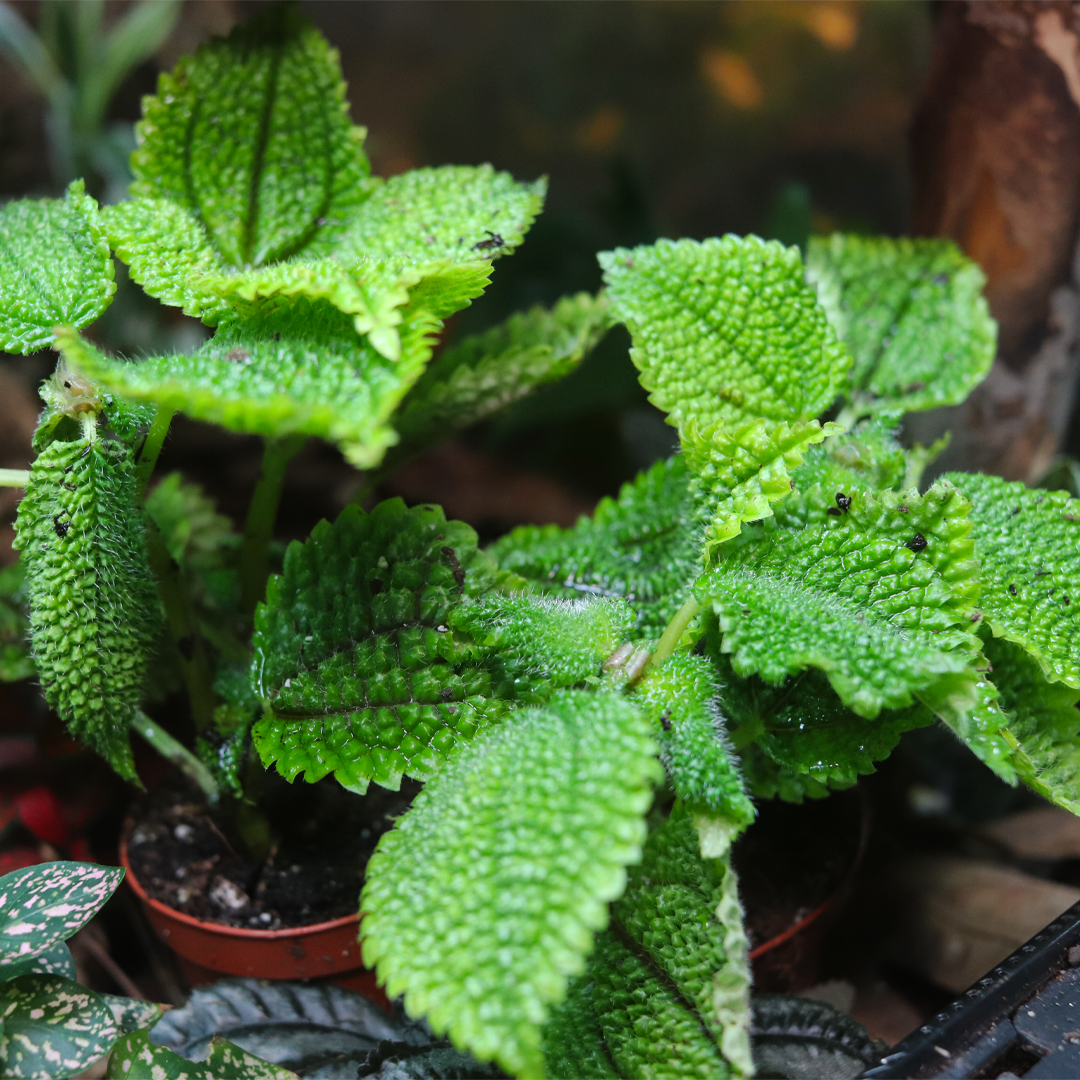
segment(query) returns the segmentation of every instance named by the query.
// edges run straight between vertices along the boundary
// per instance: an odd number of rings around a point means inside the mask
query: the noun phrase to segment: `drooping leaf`
[[[711,552],[720,544],[738,535],[743,524],[773,515],[772,505],[790,494],[794,484],[790,474],[802,461],[809,448],[843,429],[834,424],[821,425],[816,421],[769,424],[761,418],[730,428],[721,420],[701,431],[691,418],[683,427],[681,437],[688,468],[714,497],[712,517],[706,532],[706,551]]]
[[[424,778],[433,773],[458,743],[511,710],[521,690],[468,634],[455,630],[449,615],[464,593],[484,591],[494,579],[493,563],[477,551],[475,532],[460,522],[447,522],[436,506],[407,509],[401,500],[388,500],[367,514],[356,507],[347,508],[334,523],[320,522],[306,543],[293,542],[285,557],[284,574],[270,578],[266,602],[257,609],[252,681],[267,710],[252,732],[261,757],[290,780],[302,772],[310,782],[332,773],[348,788],[364,791],[370,779],[396,790],[404,773]]]
[[[70,937],[96,914],[116,889],[125,874],[122,869],[83,863],[56,861],[14,871],[0,878],[0,976],[32,957],[52,957],[52,962],[63,965],[54,947]]]
[[[648,720],[626,699],[613,694],[561,690],[545,708],[523,711],[468,746],[426,786],[412,807],[382,839],[370,863],[361,902],[364,963],[375,965],[391,996],[404,992],[406,1008],[482,1060],[494,1059],[513,1074],[542,1076],[541,1029],[550,1008],[564,996],[568,977],[581,972],[595,932],[608,921],[607,903],[625,887],[625,866],[639,858],[646,811],[659,770]]]
[[[29,625],[25,579],[25,563],[17,562],[0,570],[0,681],[15,681],[33,676],[36,670],[30,655],[29,636]]]
[[[138,1030],[119,1039],[114,1046],[106,1075],[107,1080],[139,1080],[151,1077],[155,1080],[298,1080],[295,1073],[250,1054],[223,1038],[215,1037],[211,1039],[206,1060],[194,1062],[181,1056],[170,1049],[151,1042],[147,1030]]]
[[[934,485],[925,495],[853,492],[845,509],[835,506],[832,494],[813,488],[799,505],[802,527],[790,516],[784,528],[766,521],[757,538],[725,549],[715,565],[695,587],[695,594],[719,615],[725,653],[739,676],[757,674],[773,686],[809,666],[823,670],[843,703],[864,718],[875,718],[883,708],[901,708],[913,704],[913,695],[927,692],[944,677],[963,676],[979,645],[970,630],[978,581],[965,499],[948,483]]]
[[[539,307],[511,316],[506,322],[465,340],[441,354],[410,391],[393,423],[401,439],[401,447],[390,452],[390,461],[398,461],[496,413],[538,387],[567,376],[601,339],[611,323],[607,298],[581,293],[561,300],[550,310]]]
[[[160,608],[145,549],[142,516],[137,506],[131,451],[125,444],[94,435],[69,442],[53,442],[35,459],[25,497],[19,504],[15,543],[26,563],[33,654],[45,696],[76,736],[104,756],[123,778],[137,780],[127,731],[141,696],[143,678],[160,619]]]
[[[686,654],[675,654],[662,666],[647,672],[638,684],[635,696],[655,724],[654,734],[660,746],[662,760],[675,793],[694,814],[705,814],[723,820],[731,840],[754,819],[754,806],[748,797],[717,708],[718,686],[713,668],[705,658]]]
[[[15,353],[31,353],[52,344],[54,327],[60,323],[83,327],[94,321],[108,305],[115,290],[114,269],[108,243],[99,218],[96,201],[86,195],[82,180],[73,182],[62,200],[22,200],[9,203],[0,210],[0,350]]]
[[[203,234],[199,244],[194,233],[187,239],[192,252],[208,250],[217,267],[256,267],[290,257],[314,244],[322,248],[342,231],[374,186],[362,147],[363,130],[351,126],[337,52],[290,6],[267,8],[224,38],[217,38],[181,60],[174,72],[160,76],[158,95],[144,99],[144,116],[138,127],[140,145],[132,160],[132,196],[138,200],[166,200],[187,211]],[[117,218],[109,223],[122,258],[127,240],[150,241],[143,260],[132,259],[133,276],[154,296],[156,281],[171,276],[152,245],[159,240],[156,229],[144,237],[119,235]]]
[[[1070,498],[1066,492],[1032,490],[1021,484],[986,475],[951,473],[946,476],[971,502],[972,533],[981,567],[982,589],[978,603],[993,634],[1018,643],[1038,661],[1046,677],[1080,689],[1080,500]]]
[[[709,518],[709,501],[694,488],[683,456],[658,463],[623,487],[617,500],[602,499],[592,518],[583,518],[570,530],[551,526],[517,528],[490,548],[504,569],[525,578],[531,585],[552,595],[624,597],[637,612],[641,634],[658,636],[683,602],[700,571],[705,528]]]
[[[348,459],[359,467],[374,467],[396,438],[388,422],[401,398],[416,379],[430,356],[435,322],[423,311],[410,316],[402,331],[402,357],[396,364],[387,360],[354,333],[345,317],[327,308],[304,319],[229,324],[193,354],[159,357],[133,362],[106,357],[78,335],[65,333],[57,339],[69,365],[124,397],[178,409],[195,418],[216,423],[235,431],[273,436],[296,433],[320,436],[339,444]]]
[[[0,981],[6,981],[27,974],[45,974],[58,975],[73,980],[77,979],[74,961],[69,948],[63,941],[59,941],[42,953],[24,958],[9,964],[0,965]]]
[[[662,240],[651,246],[600,254],[615,315],[628,324],[634,342],[631,354],[653,403],[669,414],[669,420],[681,430],[692,417],[702,429],[721,419],[734,425],[760,417],[772,422],[813,419],[829,407],[844,388],[851,359],[846,347],[838,340],[812,290],[805,284],[799,250],[753,237],[727,236],[702,242]]]
[[[109,1009],[117,1026],[120,1035],[126,1035],[141,1029],[149,1029],[160,1019],[164,1011],[161,1006],[153,1002],[115,995],[98,993],[98,997]]]
[[[116,1040],[118,1028],[111,1012],[96,994],[68,978],[50,975],[25,975],[0,985],[0,1054],[5,1076],[17,1078],[64,1078],[77,1076],[106,1053]]]
[[[949,240],[873,237],[835,234],[810,240],[807,259],[807,275],[839,336],[848,344],[854,356],[850,385],[858,398],[874,409],[915,411],[961,403],[989,371],[996,349],[996,326],[981,291],[986,280],[982,270]]]

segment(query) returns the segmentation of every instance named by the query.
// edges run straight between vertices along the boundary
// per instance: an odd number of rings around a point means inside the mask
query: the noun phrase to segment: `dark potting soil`
[[[315,924],[356,913],[366,865],[379,839],[408,807],[421,787],[405,780],[399,793],[373,786],[364,797],[349,793],[331,780],[308,785],[298,783],[261,801],[260,808],[267,815],[275,838],[265,859],[249,856],[226,820],[216,820],[206,805],[195,800],[190,790],[162,787],[143,798],[133,812],[134,824],[128,836],[128,856],[134,875],[149,896],[191,917],[245,929],[275,930]]]

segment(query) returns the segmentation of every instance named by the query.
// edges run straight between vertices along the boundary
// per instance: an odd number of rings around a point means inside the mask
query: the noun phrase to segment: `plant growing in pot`
[[[1076,809],[1080,502],[988,477],[952,473],[919,492],[923,469],[942,447],[902,449],[895,430],[903,413],[961,402],[990,366],[995,337],[978,270],[946,242],[829,237],[800,252],[752,237],[672,242],[602,254],[606,294],[574,297],[432,355],[442,322],[483,290],[494,258],[515,247],[539,207],[540,190],[485,168],[419,170],[380,184],[370,178],[330,49],[290,9],[273,9],[182,63],[146,104],[131,201],[100,213],[76,186],[61,202],[12,204],[0,217],[7,252],[1,326],[5,348],[55,346],[64,358],[40,426],[17,529],[28,583],[33,654],[47,695],[78,735],[132,779],[131,728],[165,750],[200,783],[238,844],[272,850],[261,765],[314,784],[331,776],[356,804],[381,788],[413,799],[367,863],[360,907],[364,958],[411,1011],[479,1057],[523,1077],[749,1074],[747,946],[729,847],[754,818],[754,797],[798,800],[852,785],[911,728],[942,720],[997,774]],[[682,453],[648,470],[572,529],[521,528],[482,552],[472,530],[430,506],[352,506],[290,547],[272,575],[270,541],[283,468],[304,435],[331,439],[371,481],[413,451],[567,372],[613,320],[628,325],[642,382],[679,432]],[[267,438],[266,458],[243,537],[232,538],[193,489],[168,479],[142,498],[174,410]],[[104,355],[81,334],[111,295],[111,247],[145,290],[217,327],[198,353],[130,361]],[[195,755],[146,716],[141,694],[162,614],[199,734]]]

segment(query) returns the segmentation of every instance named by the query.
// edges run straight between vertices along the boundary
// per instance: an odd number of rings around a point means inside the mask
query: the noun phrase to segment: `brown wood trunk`
[[[934,52],[924,90],[914,116],[911,134],[913,181],[912,232],[917,235],[951,237],[987,274],[986,296],[999,326],[999,352],[990,376],[964,405],[909,418],[908,435],[921,443],[951,427],[954,440],[939,466],[998,473],[1012,479],[1037,480],[1058,450],[1070,419],[1080,334],[1080,295],[1076,287],[1075,255],[1080,214],[1080,3],[1057,0],[954,0],[940,5]]]

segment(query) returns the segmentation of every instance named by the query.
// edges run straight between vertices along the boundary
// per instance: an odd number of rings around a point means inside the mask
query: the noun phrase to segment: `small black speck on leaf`
[[[1022,508],[1019,506],[1017,506],[1010,515],[1010,517],[1014,517],[1020,513]]]
[[[664,731],[667,732],[671,730],[672,726],[669,713],[666,713],[661,716],[661,725]]]
[[[472,246],[471,250],[487,251],[507,246],[503,237],[498,233],[485,229],[488,239],[480,241]]]
[[[851,503],[851,497],[842,492],[837,492],[835,497],[836,504],[840,511],[846,512],[850,509]]]
[[[978,622],[982,617],[982,612],[972,612],[969,617],[969,621],[973,623]]]
[[[1017,595],[1017,590],[1015,584],[1009,584],[1008,589],[1010,595],[1015,596]]]
[[[835,507],[827,507],[826,513],[831,516],[837,517],[841,517],[841,510]]]
[[[1066,594],[1064,594],[1062,600],[1063,598],[1063,603],[1067,605],[1070,603],[1070,597]]]
[[[923,551],[927,546],[927,539],[920,533],[916,533],[909,541],[905,542],[905,546],[915,553]]]
[[[443,701],[449,701],[452,696],[452,691],[450,687],[444,687],[439,692],[440,696]]]
[[[1040,566],[1035,570],[1034,575],[1036,577],[1047,576],[1051,573]]]
[[[62,520],[57,514],[53,519],[55,533],[58,537],[63,538],[67,535],[70,527],[70,522]]]
[[[900,504],[897,508],[898,512],[905,513],[909,513],[909,508],[904,504]]]

